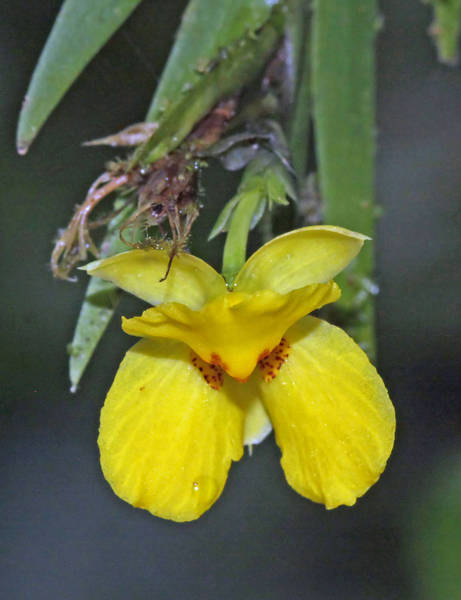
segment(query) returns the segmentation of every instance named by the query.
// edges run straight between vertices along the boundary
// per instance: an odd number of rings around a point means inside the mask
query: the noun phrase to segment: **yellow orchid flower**
[[[143,338],[128,351],[120,366],[101,413],[99,443],[103,473],[117,495],[129,503],[164,518],[180,521],[195,520],[217,500],[223,489],[231,462],[241,459],[244,444],[260,443],[273,427],[282,453],[281,463],[290,486],[303,496],[332,509],[342,504],[351,505],[375,483],[384,468],[393,445],[395,424],[394,410],[382,380],[357,344],[340,329],[307,314],[338,298],[341,292],[331,279],[357,255],[366,237],[338,227],[318,226],[299,229],[276,238],[260,248],[242,267],[231,289],[213,268],[195,256],[182,253],[175,257],[168,279],[161,282],[169,258],[162,250],[133,250],[86,266],[88,274],[106,279],[152,304],[141,316],[123,320],[123,331]]]

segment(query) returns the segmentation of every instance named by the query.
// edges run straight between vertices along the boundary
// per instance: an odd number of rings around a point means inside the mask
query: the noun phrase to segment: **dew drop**
[[[220,486],[214,478],[206,476],[200,476],[195,479],[192,485],[192,494],[193,494],[198,508],[202,507],[204,508],[210,506],[211,503],[215,501],[219,494],[220,490]]]

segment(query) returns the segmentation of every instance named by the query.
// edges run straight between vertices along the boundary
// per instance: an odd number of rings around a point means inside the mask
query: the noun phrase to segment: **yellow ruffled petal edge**
[[[202,260],[190,254],[180,253],[174,257],[168,277],[162,281],[167,271],[169,256],[165,250],[145,249],[139,249],[118,254],[109,258],[95,261],[83,267],[89,274],[110,281],[119,287],[153,305],[169,302],[179,302],[195,310],[214,298],[227,292],[225,281],[212,267]]]
[[[262,397],[274,427],[277,442],[283,452],[281,462],[288,483],[302,496],[323,504],[329,509],[342,505],[351,505],[375,483],[384,469],[393,446],[395,429],[395,413],[384,384],[364,353],[345,332],[319,319],[306,317],[287,331],[285,337],[290,347],[289,356],[275,379],[268,384],[258,379]]]
[[[176,521],[189,521],[197,518],[215,502],[223,490],[231,462],[240,459],[243,449],[244,409],[229,397],[226,380],[220,390],[212,389],[191,362],[191,350],[181,343],[164,340],[157,342],[142,340],[129,350],[121,364],[102,410],[99,439],[101,464],[105,477],[117,495],[134,506],[145,509],[157,516]]]
[[[337,300],[340,294],[338,286],[333,282],[325,284],[312,285],[283,295],[267,290],[252,294],[233,292],[220,297],[207,304],[200,310],[194,311],[181,304],[171,303],[148,309],[141,316],[123,320],[122,329],[129,334],[147,338],[156,338],[160,337],[179,340],[185,343],[197,353],[204,361],[218,365],[234,378],[243,381],[249,377],[261,357],[268,354],[279,342],[285,331],[300,318],[327,303]]]
[[[235,289],[239,291],[252,292],[263,289],[268,289],[284,294],[296,289],[312,284],[325,283],[332,279],[350,263],[360,250],[365,240],[370,239],[366,236],[340,227],[330,226],[310,226],[293,231],[275,238],[264,245],[247,260],[235,280]]]

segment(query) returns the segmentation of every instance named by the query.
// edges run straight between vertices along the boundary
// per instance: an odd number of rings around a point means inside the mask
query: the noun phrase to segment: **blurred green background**
[[[396,406],[399,425],[395,451],[381,480],[355,507],[328,512],[296,495],[286,484],[279,463],[279,453],[272,436],[232,468],[227,486],[219,502],[197,522],[181,525],[157,519],[116,499],[100,473],[96,443],[99,411],[121,357],[132,341],[120,331],[118,317],[111,325],[77,395],[68,393],[66,344],[70,341],[85,285],[83,274],[76,285],[53,281],[47,264],[56,230],[66,224],[72,211],[113,151],[80,147],[82,141],[105,135],[143,118],[185,3],[144,1],[78,80],[25,157],[16,156],[14,145],[16,120],[31,73],[61,3],[55,0],[8,0],[2,4],[0,56],[2,251],[1,270],[2,294],[0,479],[1,483],[0,597],[9,599],[85,600],[240,598],[247,600],[328,600],[461,599],[461,437],[459,267],[461,252],[461,69],[438,65],[427,30],[431,20],[430,8],[417,2],[382,1],[384,28],[378,37],[378,197],[383,209],[376,245],[380,291],[378,298],[379,368]],[[203,240],[224,201],[231,196],[237,179],[215,168],[206,173],[206,185],[212,192],[195,230],[195,250],[217,265],[220,240],[206,246]],[[125,299],[120,310],[127,315],[140,308],[135,300]]]

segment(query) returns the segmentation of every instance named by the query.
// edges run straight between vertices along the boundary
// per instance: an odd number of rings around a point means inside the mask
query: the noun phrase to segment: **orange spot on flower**
[[[272,352],[262,359],[259,360],[258,364],[264,381],[268,383],[272,381],[278,374],[284,363],[289,356],[290,350],[290,346],[285,338],[282,338],[279,344],[274,348]]]
[[[219,390],[223,384],[223,371],[221,367],[215,364],[211,364],[207,363],[194,353],[191,353],[191,361],[193,366],[199,371],[203,378],[210,387],[215,390]]]
[[[266,358],[272,352],[268,349],[266,349],[259,355],[258,360],[258,362]]]
[[[228,369],[227,364],[223,362],[219,354],[215,353],[212,353],[210,357],[210,363],[219,367],[223,369],[223,370],[227,370]]]

